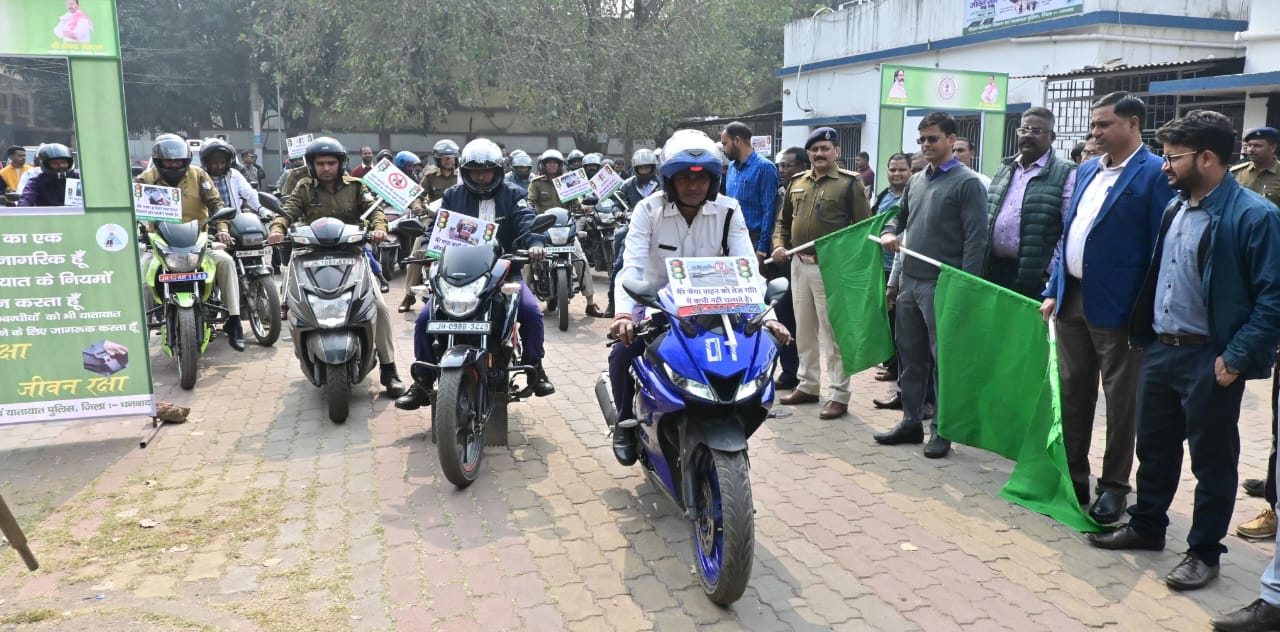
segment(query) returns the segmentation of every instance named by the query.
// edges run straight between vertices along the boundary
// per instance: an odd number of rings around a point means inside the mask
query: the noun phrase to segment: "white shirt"
[[[728,256],[755,258],[755,249],[751,242],[741,209],[737,201],[724,195],[704,204],[695,215],[692,223],[687,223],[674,203],[667,203],[664,193],[659,192],[644,199],[636,205],[626,239],[622,270],[618,274],[614,297],[617,314],[631,313],[638,321],[643,314],[632,297],[622,287],[625,280],[644,280],[656,289],[668,285],[666,259],[678,257],[720,257],[725,217],[730,208],[734,209],[728,237]]]
[[[1083,257],[1087,238],[1100,211],[1113,186],[1126,166],[1138,150],[1140,146],[1119,164],[1113,167],[1107,165],[1106,160],[1109,156],[1105,155],[1099,159],[1101,167],[1088,186],[1081,194],[1074,218],[1065,242],[1065,263],[1068,274],[1078,279],[1083,279]]]
[[[486,222],[496,222],[496,201],[493,199],[482,199],[479,203],[478,209],[479,219]]]
[[[228,187],[231,192],[232,200],[223,200],[225,205],[235,208],[237,212],[241,212],[246,207],[259,212],[261,208],[258,196],[258,191],[254,189],[245,176],[234,168],[229,168],[223,177],[227,180]]]
[[[991,185],[992,179],[988,176],[979,172],[975,172],[975,174],[979,179],[982,183],[984,187],[984,191],[989,190]]]

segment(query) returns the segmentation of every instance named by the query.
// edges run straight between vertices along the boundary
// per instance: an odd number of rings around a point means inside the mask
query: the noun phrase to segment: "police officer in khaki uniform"
[[[152,165],[134,179],[136,183],[178,188],[181,192],[182,222],[198,221],[203,229],[209,217],[222,209],[224,205],[210,176],[199,167],[191,166],[192,154],[186,141],[173,133],[159,136],[152,148]],[[230,346],[237,351],[244,351],[245,343],[240,319],[239,288],[235,264],[231,256],[223,250],[209,248],[206,255],[216,264],[214,281],[218,288],[224,306],[229,314],[224,327]],[[220,221],[215,225],[216,239],[223,244],[231,243],[228,221]],[[142,261],[142,269],[147,270],[150,263],[150,254]],[[148,223],[148,230],[154,230],[154,224]]]
[[[572,215],[580,211],[580,205],[578,200],[562,203],[554,185],[553,180],[563,175],[565,162],[563,154],[556,149],[548,149],[539,157],[538,164],[539,175],[534,177],[530,182],[528,189],[528,203],[538,214],[553,208],[566,208]]]
[[[788,260],[787,250],[805,244],[872,216],[859,174],[838,167],[839,135],[833,128],[823,127],[813,131],[805,145],[812,168],[795,176],[787,186],[782,208],[777,220],[772,258],[776,263]],[[782,404],[793,405],[820,402],[822,366],[833,379],[827,400],[819,415],[823,419],[834,419],[846,414],[850,392],[827,313],[827,299],[815,252],[810,249],[797,255],[792,264],[792,288],[796,322],[795,338],[799,353],[799,383],[793,392],[779,400]]]
[[[303,178],[307,177],[308,173],[308,169],[305,163],[286,170],[282,184],[278,191],[281,197],[287,197],[291,195],[298,182]]]
[[[288,226],[294,222],[307,223],[322,217],[332,217],[349,224],[361,225],[363,212],[375,203],[374,197],[358,179],[343,174],[348,157],[345,149],[337,140],[327,137],[318,137],[308,146],[305,159],[310,176],[301,179],[284,205],[282,214],[271,222],[267,243],[274,244],[283,241]],[[403,395],[406,387],[401,383],[394,361],[394,348],[390,312],[380,292],[373,292],[378,317],[375,326],[375,344],[380,365],[380,381],[389,396],[393,398]],[[386,238],[387,223],[383,211],[375,208],[368,216],[369,239],[376,244]],[[375,280],[371,266],[366,266],[371,281]]]
[[[1274,204],[1280,207],[1280,166],[1277,162],[1277,145],[1280,145],[1280,130],[1270,127],[1263,127],[1248,131],[1244,137],[1244,154],[1248,161],[1232,166],[1231,171],[1240,184],[1265,197]]]
[[[427,204],[443,197],[444,191],[458,183],[457,162],[460,149],[454,141],[446,139],[438,142],[433,146],[433,156],[436,167],[425,174],[420,183],[425,189],[424,194]]]

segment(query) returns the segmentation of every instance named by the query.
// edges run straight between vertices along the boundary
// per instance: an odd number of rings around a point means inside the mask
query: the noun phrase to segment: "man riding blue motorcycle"
[[[648,197],[635,207],[625,245],[624,261],[618,276],[620,288],[627,280],[644,281],[655,291],[668,285],[666,259],[674,257],[756,257],[739,205],[735,200],[717,195],[723,170],[716,143],[703,133],[691,130],[680,130],[664,146],[664,160],[659,169],[662,194]],[[613,447],[616,460],[625,465],[634,464],[637,458],[635,423],[623,423],[636,418],[633,408],[635,384],[629,372],[632,361],[645,351],[644,343],[636,337],[636,323],[644,318],[643,308],[629,294],[619,288],[614,297],[617,310],[610,333],[622,343],[613,346],[609,359],[609,379],[619,422],[614,432]],[[764,325],[782,345],[790,343],[790,332],[770,316]]]
[[[545,237],[540,234],[529,234],[535,215],[525,199],[525,190],[504,180],[502,150],[490,140],[481,138],[472,141],[463,148],[460,158],[461,184],[454,185],[444,192],[442,209],[468,215],[499,224],[497,239],[504,253],[514,253],[519,247],[515,240],[525,235],[529,261],[540,261],[544,256],[542,247]],[[535,396],[544,397],[556,391],[543,369],[545,329],[542,314],[536,299],[527,286],[521,283],[517,316],[524,347],[523,363],[535,367],[536,379],[532,385]],[[431,403],[429,395],[436,376],[434,371],[415,364],[412,370],[414,381],[407,394],[395,401],[396,408],[414,410]],[[429,308],[423,310],[415,322],[414,345],[416,362],[435,363],[437,359],[432,346],[434,336],[425,332],[433,311]]]

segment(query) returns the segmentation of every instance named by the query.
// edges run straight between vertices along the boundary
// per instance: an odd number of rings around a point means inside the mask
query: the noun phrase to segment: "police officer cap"
[[[1280,131],[1272,127],[1261,127],[1250,130],[1246,133],[1243,140],[1246,142],[1257,139],[1264,140],[1274,144],[1280,143]]]
[[[807,151],[815,142],[828,141],[838,145],[839,141],[839,136],[837,131],[829,127],[822,127],[813,131],[807,139],[804,147]]]

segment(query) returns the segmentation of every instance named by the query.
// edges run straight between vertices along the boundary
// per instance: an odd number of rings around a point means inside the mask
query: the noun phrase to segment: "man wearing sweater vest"
[[[896,252],[901,237],[905,248],[979,276],[987,255],[988,229],[986,210],[986,190],[976,173],[961,164],[952,154],[958,128],[954,117],[944,112],[934,112],[925,117],[918,126],[920,148],[929,164],[925,170],[912,176],[899,203],[900,213],[887,223],[882,234],[882,246]],[[928,389],[936,388],[932,379],[936,358],[936,326],[934,300],[939,269],[932,264],[909,256],[904,256],[896,298],[896,332],[900,366],[899,382],[904,414],[903,420],[891,431],[874,435],[878,443],[889,445],[923,442],[923,413]],[[938,435],[936,421],[931,424],[931,436],[923,454],[929,458],[942,458],[950,452],[950,442]]]
[[[1056,156],[1051,148],[1055,138],[1053,113],[1042,107],[1032,107],[1023,114],[1017,133],[1019,154],[1005,159],[989,188],[986,205],[989,224],[990,246],[984,279],[1040,302],[1046,285],[1049,265],[1062,232],[1064,210],[1069,206],[1075,183],[1075,165]]]

